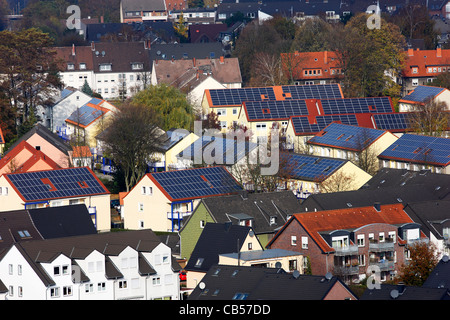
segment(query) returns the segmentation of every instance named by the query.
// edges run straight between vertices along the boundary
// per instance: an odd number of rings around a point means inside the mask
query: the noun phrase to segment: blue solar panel
[[[67,120],[69,120],[77,124],[84,125],[82,126],[87,126],[103,114],[104,114],[104,111],[95,108],[86,104],[76,110],[71,114]]]
[[[325,114],[333,114],[356,113],[380,113],[393,112],[394,110],[390,100],[388,97],[375,97],[371,98],[356,98],[334,99],[327,99],[321,100],[322,107]]]
[[[427,86],[417,86],[414,90],[400,100],[403,100],[415,102],[425,102],[426,100],[434,97],[444,90],[444,88],[435,87]]]
[[[151,176],[154,178],[173,200],[190,199],[200,198],[210,196],[233,193],[240,192],[242,188],[228,171],[222,167],[204,167],[206,168],[190,169],[151,173]]]
[[[404,134],[395,142],[379,155],[380,158],[385,159],[395,159],[420,163],[425,163],[441,165],[445,166],[450,164],[450,139],[446,138],[426,136],[410,134]]]
[[[311,117],[306,116],[292,117],[292,124],[297,135],[298,134],[314,134],[319,132],[331,123],[337,121],[338,121],[344,124],[353,125],[359,125],[355,114],[344,114],[342,115],[334,115],[318,116],[314,117],[314,120],[310,122]]]
[[[292,99],[322,99],[343,98],[342,93],[338,84],[326,84],[322,85],[301,85],[282,86],[283,95],[287,96],[287,93],[289,93]]]
[[[410,128],[410,122],[408,118],[410,113],[387,113],[385,114],[373,114],[374,121],[377,128],[382,130],[397,131],[404,131]]]
[[[65,198],[83,196],[97,194],[104,194],[109,193],[90,170],[84,167],[79,168],[75,168],[55,170],[8,174],[6,176],[26,201],[34,201],[58,198]]]
[[[323,181],[325,179],[347,162],[347,160],[330,158],[291,153],[281,155],[281,163],[286,173],[290,176],[295,179],[319,182]]]
[[[381,136],[386,131],[374,129],[336,123],[332,123],[317,135],[310,139],[308,143],[321,145],[325,145],[339,148],[356,150],[361,151],[363,150]]]
[[[248,117],[249,120],[264,120],[287,119],[292,116],[304,115],[308,115],[308,109],[305,100],[282,100],[276,101],[250,102],[244,102]]]

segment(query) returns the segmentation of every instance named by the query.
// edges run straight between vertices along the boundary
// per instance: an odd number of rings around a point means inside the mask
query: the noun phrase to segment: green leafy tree
[[[321,18],[315,18],[311,19],[305,19],[296,30],[295,36],[292,44],[291,51],[293,52],[297,51],[302,52],[318,52],[326,50],[329,50],[329,45],[328,41],[332,26]]]
[[[174,23],[174,30],[176,35],[180,38],[180,42],[182,42],[183,43],[188,41],[188,27],[184,18],[183,12],[181,12],[179,17],[178,21]]]
[[[177,88],[163,84],[158,84],[160,85],[151,86],[135,94],[132,99],[133,103],[147,106],[147,107],[155,112],[161,119],[161,129],[166,130],[166,131],[172,128],[181,128],[189,130],[193,130],[194,114],[193,107],[188,102],[185,95]]]
[[[93,94],[93,92],[86,79],[81,89],[82,92],[90,96],[94,95]]]

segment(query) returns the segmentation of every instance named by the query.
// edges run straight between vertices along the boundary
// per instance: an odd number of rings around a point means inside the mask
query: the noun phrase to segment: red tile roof
[[[446,67],[450,67],[450,49],[444,49],[438,48],[435,50],[418,50],[408,49],[406,52],[406,57],[405,66],[403,70],[403,76],[408,77],[432,77],[436,76],[440,73],[444,72],[442,68],[440,72],[439,72],[439,68]],[[416,68],[416,72],[412,72],[414,68]],[[428,68],[432,68],[430,73]]]
[[[289,73],[292,68],[293,70],[293,75],[294,79],[299,80],[299,79],[306,80],[340,78],[338,73],[333,74],[331,70],[336,69],[340,69],[340,65],[339,60],[335,52],[330,51],[314,52],[300,52],[296,51],[295,53],[285,53],[281,54],[281,57],[284,71]],[[309,74],[309,70],[316,70],[315,74]],[[321,73],[316,73],[318,69]],[[305,76],[305,71],[308,73]]]

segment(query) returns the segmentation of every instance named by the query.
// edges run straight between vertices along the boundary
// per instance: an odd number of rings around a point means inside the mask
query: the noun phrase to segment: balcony
[[[395,264],[394,260],[384,259],[370,259],[369,262],[370,265],[374,265],[379,267],[380,271],[391,271],[395,269]]]
[[[358,246],[356,245],[343,245],[345,246],[337,247],[333,247],[335,250],[335,256],[340,256],[357,255],[358,253]]]
[[[182,220],[186,217],[191,215],[192,213],[192,211],[188,211],[182,212],[177,211],[175,212],[167,212],[167,218],[171,220]]]
[[[360,270],[358,265],[347,265],[343,266],[339,265],[336,265],[335,264],[333,273],[336,275],[352,275],[359,274]]]
[[[372,240],[369,241],[369,250],[373,252],[377,252],[394,251],[394,243],[392,239],[385,239],[384,241]]]

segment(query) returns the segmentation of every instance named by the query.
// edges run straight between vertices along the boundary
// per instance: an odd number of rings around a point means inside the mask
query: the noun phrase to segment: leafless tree
[[[409,125],[413,132],[419,134],[438,137],[443,136],[449,127],[450,123],[450,113],[447,104],[444,102],[439,102],[429,98],[425,103],[421,104],[420,103],[413,105],[409,118]]]

